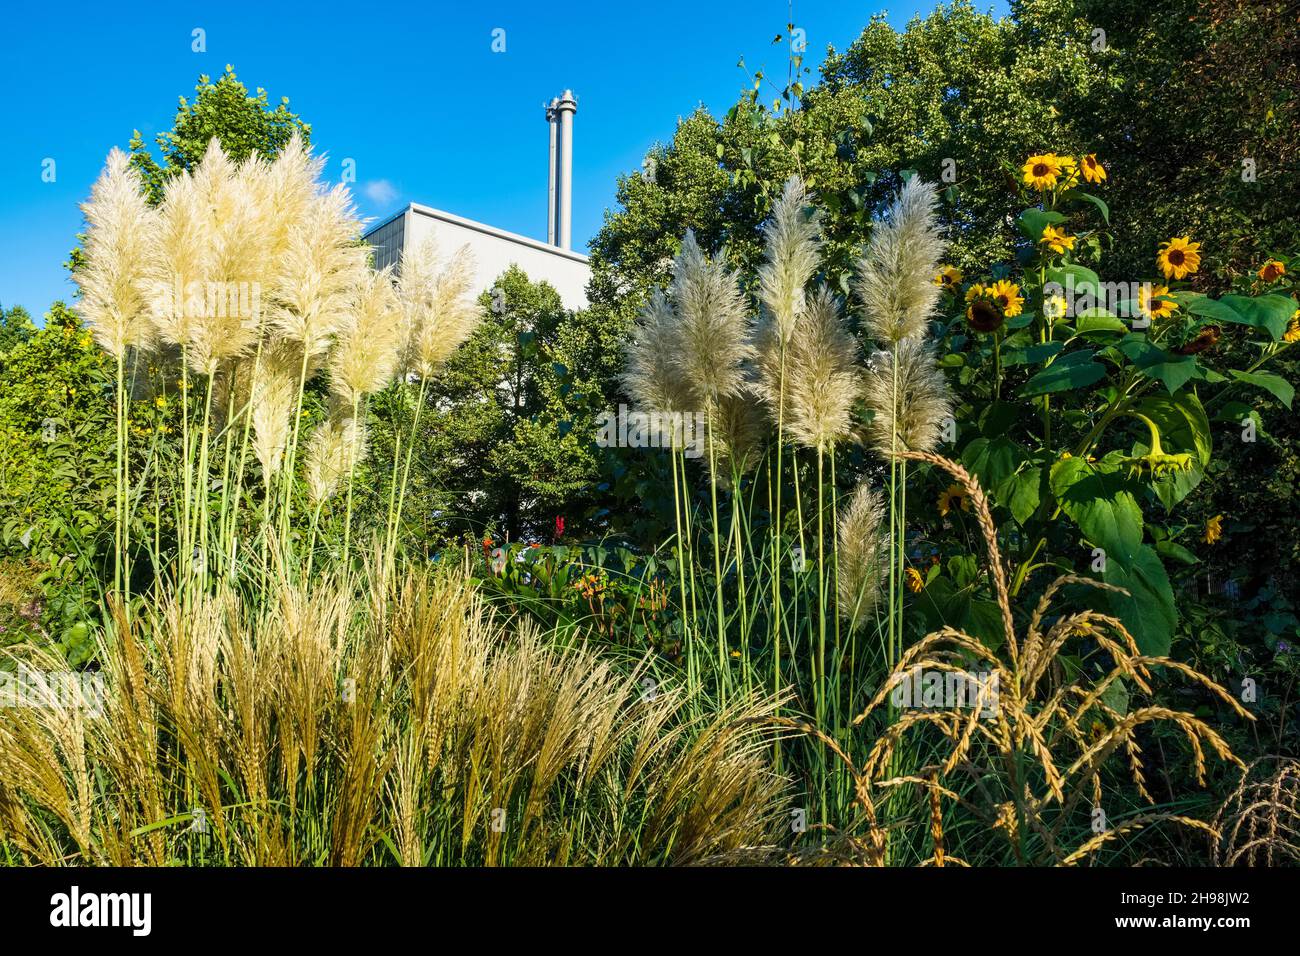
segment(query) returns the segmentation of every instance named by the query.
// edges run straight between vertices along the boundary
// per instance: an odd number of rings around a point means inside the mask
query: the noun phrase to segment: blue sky
[[[110,149],[139,129],[148,141],[171,126],[179,95],[191,95],[199,73],[219,75],[230,62],[250,89],[261,85],[312,124],[314,145],[329,156],[325,177],[338,180],[345,157],[355,160],[361,214],[380,219],[412,200],[545,240],[548,139],[542,103],[570,86],[580,100],[575,122],[573,243],[581,251],[599,228],[619,174],[638,168],[649,146],[670,138],[677,120],[701,103],[719,115],[749,83],[736,61],[784,76],[787,49],[771,42],[790,16],[786,0],[606,2],[590,6],[535,3],[319,3],[290,12],[266,4],[166,4],[144,8],[76,2],[10,8],[0,39],[0,129],[0,305],[22,304],[38,318],[55,298],[72,299],[73,288],[62,265],[82,223],[79,208]],[[842,51],[881,7],[838,0],[795,0],[793,21],[806,32],[809,65],[820,64],[828,44]],[[933,7],[933,0],[898,0],[886,9],[895,27]],[[505,53],[492,53],[492,31],[505,29]],[[206,52],[192,51],[194,28],[206,33]],[[54,183],[41,179],[49,159],[54,160]],[[1005,14],[1005,0],[993,0],[992,9]]]

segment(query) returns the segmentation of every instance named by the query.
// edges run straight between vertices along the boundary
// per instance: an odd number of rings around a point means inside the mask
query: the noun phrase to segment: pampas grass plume
[[[436,241],[430,235],[403,256],[398,287],[406,339],[405,366],[422,377],[431,376],[473,332],[480,320],[479,308],[473,294],[474,260],[468,248],[463,246],[445,262],[440,261]]]
[[[661,289],[656,288],[638,316],[632,335],[625,348],[626,360],[621,380],[625,391],[637,406],[648,411],[691,411],[698,403],[673,356],[679,344],[678,318],[672,304]]]
[[[355,290],[355,298],[338,334],[336,345],[330,357],[330,386],[335,396],[345,405],[355,405],[363,396],[380,390],[392,377],[403,341],[401,318],[401,305],[394,287],[391,267],[376,272],[367,269]]]
[[[879,600],[882,580],[886,572],[886,535],[880,530],[886,516],[884,502],[880,494],[863,481],[856,489],[841,510],[838,520],[837,575],[839,612],[854,630],[866,626],[868,613]]]
[[[684,381],[706,403],[715,403],[723,398],[739,395],[745,386],[744,364],[755,356],[745,305],[733,275],[722,258],[710,259],[700,248],[692,231],[688,230],[675,263],[671,293],[677,312],[678,343],[674,355]]]
[[[928,320],[935,310],[942,290],[931,281],[944,254],[945,244],[939,234],[936,210],[938,199],[934,186],[914,175],[903,187],[883,217],[876,219],[870,240],[857,268],[856,290],[861,303],[864,327],[882,348],[923,334]]]
[[[874,416],[865,426],[866,439],[882,456],[889,457],[896,450],[932,452],[941,440],[944,423],[952,416],[952,399],[946,380],[936,364],[932,347],[922,339],[908,338],[898,343],[894,352],[876,352],[862,380],[865,403]],[[893,369],[896,356],[898,370],[896,392]]]
[[[817,237],[820,226],[820,211],[808,206],[808,195],[799,176],[791,176],[786,182],[769,219],[763,228],[765,243],[765,260],[758,270],[759,297],[775,330],[779,344],[787,344],[793,334],[797,318],[804,311],[806,286],[817,270],[820,262],[820,244]]]
[[[844,325],[839,300],[824,285],[808,297],[806,310],[796,323],[783,350],[780,343],[779,323],[767,319],[760,330],[758,392],[777,421],[779,415],[785,434],[801,445],[824,452],[850,435],[853,408],[861,393],[857,342]]]
[[[305,475],[311,502],[317,504],[333,496],[365,454],[367,436],[363,420],[341,412],[335,412],[317,428],[308,443],[305,464]]]
[[[115,147],[110,153],[104,170],[92,188],[91,198],[82,208],[88,224],[84,266],[77,271],[76,280],[82,292],[81,311],[98,343],[115,358],[122,359],[128,347],[148,345],[154,333],[148,318],[149,307],[147,277],[157,218],[146,202],[138,172],[130,167],[128,157]]]

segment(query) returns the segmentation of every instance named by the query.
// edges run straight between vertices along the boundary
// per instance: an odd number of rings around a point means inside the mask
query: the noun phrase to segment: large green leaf
[[[1239,324],[1250,324],[1247,320],[1227,303],[1211,299],[1201,293],[1177,292],[1168,296],[1180,304],[1184,310],[1193,315]]]
[[[1036,396],[1066,390],[1079,389],[1095,383],[1106,376],[1106,367],[1094,361],[1095,351],[1085,349],[1065,355],[1046,368],[1034,375],[1020,390],[1020,394],[1025,397]]]
[[[1096,308],[1082,311],[1077,315],[1075,327],[1077,335],[1088,337],[1124,333],[1129,330],[1128,325],[1106,309]]]
[[[1211,456],[1213,443],[1208,417],[1198,398],[1189,390],[1170,396],[1156,396],[1146,399],[1134,406],[1134,410],[1150,419],[1158,429],[1163,449],[1166,453],[1189,453],[1194,456],[1191,470],[1164,475],[1152,483],[1152,488],[1169,512],[1202,481]],[[1147,454],[1150,450],[1149,444],[1143,440],[1135,444],[1134,455]]]
[[[1143,334],[1132,333],[1115,345],[1146,376],[1161,381],[1171,395],[1192,379],[1206,379],[1206,373],[1194,356],[1170,353],[1149,342]]]
[[[1254,327],[1268,332],[1274,341],[1280,341],[1287,329],[1290,318],[1295,310],[1295,300],[1288,296],[1275,293],[1253,297],[1226,294],[1216,301],[1198,293],[1179,292],[1171,296],[1191,314],[1226,322]]]
[[[1002,362],[1005,367],[1027,364],[1039,364],[1059,354],[1064,349],[1064,343],[1059,341],[1035,344],[1024,348],[1008,349],[1003,352]]]
[[[1081,458],[1068,458],[1056,462],[1050,473],[1050,488],[1062,508],[1089,541],[1106,552],[1108,566],[1112,559],[1128,563],[1142,546],[1143,515],[1126,479],[1117,467],[1103,463],[1090,463]]]
[[[1209,464],[1213,446],[1212,434],[1207,414],[1198,397],[1189,391],[1170,396],[1154,396],[1143,400],[1134,406],[1135,411],[1151,419],[1159,429],[1165,452],[1191,452],[1202,467]]]
[[[963,464],[976,475],[981,485],[991,496],[993,501],[1011,511],[1017,522],[1023,524],[1035,511],[1040,501],[1041,469],[1032,465],[1028,453],[1020,446],[1004,436],[991,439],[979,436],[968,444],[962,454]]]
[[[1100,307],[1106,305],[1101,286],[1101,281],[1096,272],[1079,264],[1066,264],[1047,269],[1044,277],[1045,287],[1055,284],[1068,293],[1073,300],[1077,302],[1085,296],[1091,298],[1091,307]]]
[[[1017,522],[1023,525],[1036,511],[1040,502],[1043,470],[1040,466],[1024,467],[1007,481],[1005,488],[1002,492],[1002,498]]]
[[[1290,318],[1296,310],[1296,302],[1290,296],[1273,293],[1254,297],[1247,297],[1235,295],[1225,295],[1220,299],[1243,317],[1246,324],[1268,331],[1275,342],[1281,340],[1287,329]]]
[[[1103,576],[1105,582],[1128,590],[1128,595],[1109,592],[1106,597],[1112,609],[1133,635],[1141,652],[1153,656],[1166,656],[1170,649],[1173,632],[1178,620],[1178,614],[1167,573],[1158,555],[1150,546],[1142,545],[1128,561],[1107,559]]]
[[[1295,394],[1295,390],[1291,383],[1280,376],[1270,373],[1253,373],[1236,370],[1229,370],[1229,374],[1238,380],[1264,389],[1269,392],[1286,406],[1290,410]]]
[[[1061,192],[1060,198],[1065,199],[1081,199],[1090,203],[1096,207],[1101,214],[1105,223],[1109,225],[1110,221],[1109,217],[1110,213],[1108,205],[1103,200],[1096,196],[1082,191],[1076,188]]]

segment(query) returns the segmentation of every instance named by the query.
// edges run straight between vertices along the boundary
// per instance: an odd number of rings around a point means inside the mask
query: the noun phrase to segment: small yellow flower
[[[1273,282],[1286,274],[1286,264],[1278,260],[1270,260],[1263,265],[1257,272],[1258,277],[1263,281],[1269,283]]]
[[[987,293],[986,287],[981,283],[974,283],[968,290],[965,298],[967,302],[971,302],[977,298],[985,297]]]
[[[1053,188],[1057,185],[1058,178],[1062,172],[1062,164],[1060,158],[1053,153],[1031,155],[1022,168],[1024,184],[1041,191]]]
[[[1166,278],[1179,280],[1198,271],[1201,259],[1199,251],[1201,243],[1191,242],[1189,236],[1173,238],[1161,244],[1157,257],[1157,263]]]
[[[906,585],[911,592],[917,593],[924,589],[925,584],[922,576],[915,568],[907,568],[905,574]]]
[[[1097,159],[1096,154],[1088,154],[1082,158],[1081,164],[1083,176],[1085,180],[1091,183],[1100,183],[1107,179],[1107,171]]]
[[[1072,250],[1077,239],[1052,225],[1047,225],[1044,229],[1040,242],[1047,245],[1052,252],[1061,254],[1068,250]]]
[[[1176,308],[1175,302],[1167,298],[1169,291],[1167,286],[1143,283],[1139,295],[1139,309],[1142,314],[1152,319],[1163,319],[1173,314]]]
[[[1220,540],[1223,534],[1222,528],[1223,514],[1212,517],[1207,521],[1203,539],[1205,543],[1213,545]]]
[[[1062,170],[1060,186],[1068,188],[1077,185],[1079,180],[1079,171],[1078,166],[1073,156],[1062,156],[1058,157]]]
[[[1057,295],[1046,296],[1043,305],[1043,312],[1045,317],[1050,321],[1058,320],[1062,318],[1067,314],[1068,308],[1068,302],[1063,296]]]
[[[955,291],[961,284],[963,277],[962,271],[958,268],[954,266],[945,266],[940,268],[934,279],[935,284],[940,286],[948,291]]]
[[[970,511],[970,501],[963,486],[954,482],[940,496],[938,500],[938,509],[941,516],[946,516],[956,505],[964,511]]]
[[[1024,300],[1020,293],[1020,287],[1013,282],[1004,279],[994,283],[988,291],[990,296],[999,307],[1007,318],[1012,318],[1022,313]]]
[[[166,409],[167,405],[167,399],[163,396],[158,396],[155,400],[155,404],[158,409]]]

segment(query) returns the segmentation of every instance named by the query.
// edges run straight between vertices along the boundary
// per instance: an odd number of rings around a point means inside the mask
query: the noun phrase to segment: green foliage
[[[591,439],[599,394],[583,356],[593,350],[584,315],[565,311],[556,291],[546,282],[533,283],[518,267],[510,267],[481,298],[483,319],[474,333],[429,383],[411,477],[408,533],[426,543],[460,536],[499,533],[511,541],[549,537],[556,517],[565,515],[571,527],[583,512],[596,475],[596,453]],[[376,398],[376,448],[368,467],[380,475],[389,469],[393,446],[393,421],[408,427],[418,386],[408,384]]]
[[[0,356],[0,510],[5,515],[0,530],[0,542],[7,551],[47,545],[59,554],[73,551],[102,532],[105,522],[112,523],[112,440],[111,371],[104,354],[92,341],[75,313],[58,301],[46,316],[46,326]]]
[[[214,83],[207,74],[199,76],[193,101],[181,96],[172,129],[158,134],[155,141],[161,152],[161,163],[151,154],[138,130],[134,132],[130,144],[133,165],[139,170],[152,203],[160,203],[165,182],[179,172],[192,169],[202,157],[211,139],[217,138],[226,154],[236,163],[255,153],[273,159],[297,130],[305,142],[310,142],[311,127],[288,109],[289,100],[284,96],[275,108],[270,107],[267,91],[259,87],[252,96],[228,64],[224,72]]]
[[[7,310],[0,306],[0,357],[14,347],[25,341],[36,332],[36,328],[26,310],[21,306],[15,306]]]

